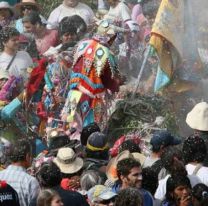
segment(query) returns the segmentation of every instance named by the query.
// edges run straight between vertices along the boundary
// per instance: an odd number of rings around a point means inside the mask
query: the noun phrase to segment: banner
[[[179,0],[162,0],[161,4],[158,11],[151,33],[150,45],[153,47],[157,54],[159,59],[159,64],[155,83],[154,90],[157,91],[161,89],[165,86],[169,84],[172,79],[174,70],[176,66],[180,61],[180,57],[182,56],[183,49],[182,38],[183,40],[184,22],[184,5],[183,1]]]

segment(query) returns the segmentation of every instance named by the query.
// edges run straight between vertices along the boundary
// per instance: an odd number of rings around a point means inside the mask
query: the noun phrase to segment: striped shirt
[[[29,206],[32,200],[36,198],[39,192],[40,188],[39,184],[35,177],[31,176],[32,175],[27,174],[26,169],[20,166],[9,165],[5,170],[0,171],[0,180],[4,180],[15,189],[18,194],[19,200],[21,206]]]

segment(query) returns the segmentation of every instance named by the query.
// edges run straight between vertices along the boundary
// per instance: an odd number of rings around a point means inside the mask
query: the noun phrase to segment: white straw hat
[[[193,129],[203,131],[208,131],[208,104],[206,102],[202,102],[197,104],[196,104],[192,110],[188,113],[186,119],[186,123]]]
[[[62,148],[58,150],[58,152],[57,157],[53,160],[55,164],[59,167],[62,173],[68,174],[72,174],[77,172],[83,167],[83,163],[84,164],[82,159],[76,156],[75,152],[70,148]]]

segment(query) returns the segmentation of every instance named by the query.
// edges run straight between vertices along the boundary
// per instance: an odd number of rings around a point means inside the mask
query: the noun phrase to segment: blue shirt
[[[138,189],[138,192],[142,195],[143,199],[143,206],[153,206],[153,198],[152,196],[148,191],[141,188],[142,189]],[[112,188],[112,191],[116,193],[118,193],[120,190],[121,185],[117,183],[115,183]]]

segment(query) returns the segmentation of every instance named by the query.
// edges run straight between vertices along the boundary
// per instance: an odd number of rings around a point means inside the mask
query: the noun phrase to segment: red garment
[[[37,92],[42,81],[44,77],[46,69],[46,65],[47,61],[46,59],[42,59],[38,62],[38,66],[32,70],[31,75],[30,73],[30,77],[26,88],[27,97],[28,101],[36,91]]]

